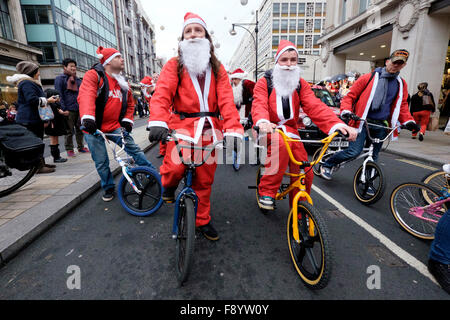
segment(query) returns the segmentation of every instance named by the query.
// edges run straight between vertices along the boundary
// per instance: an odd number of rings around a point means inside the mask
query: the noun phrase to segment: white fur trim
[[[183,32],[185,28],[188,24],[190,24],[197,23],[201,25],[205,28],[206,31],[207,29],[206,23],[202,20],[198,18],[192,18],[187,20],[186,20],[183,25]]]
[[[84,119],[90,119],[95,121],[95,116],[89,115],[84,115],[81,119],[82,122]]]
[[[128,122],[132,124],[134,124],[134,121],[130,119],[126,118],[123,118],[122,121]]]
[[[231,74],[230,78],[232,79],[236,78],[237,79],[241,79],[241,80],[245,78],[246,77],[246,73],[233,73],[235,74]]]
[[[115,58],[116,56],[120,56],[122,54],[119,52],[117,52],[113,54],[107,59],[105,61],[103,64],[103,66],[105,66]]]
[[[298,52],[296,47],[292,46],[287,46],[281,50],[278,54],[276,54],[275,58],[275,62],[276,64],[279,58],[283,53],[289,49],[294,49],[297,53],[298,56]]]
[[[224,137],[229,136],[231,136],[239,138],[242,140],[243,139],[243,135],[235,132],[227,132],[223,134]]]
[[[259,120],[258,120],[256,124],[255,125],[255,126],[259,126],[259,124],[264,123],[270,123],[270,121],[265,119],[261,119]]]
[[[148,124],[147,128],[156,127],[163,127],[167,129],[169,129],[167,123],[163,121],[149,121]]]
[[[342,123],[338,123],[334,125],[330,130],[328,134],[329,135],[330,135],[336,131],[340,128],[345,127],[346,125]]]
[[[25,74],[15,74],[12,76],[8,76],[7,75],[6,80],[11,83],[15,83],[19,81],[20,80],[24,79],[28,79],[32,80],[33,79],[29,76]]]

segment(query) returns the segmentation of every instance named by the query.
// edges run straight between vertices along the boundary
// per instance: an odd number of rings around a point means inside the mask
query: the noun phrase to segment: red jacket
[[[269,122],[277,124],[284,132],[288,136],[296,139],[300,139],[298,132],[299,108],[301,104],[303,110],[322,131],[330,134],[340,127],[345,125],[333,112],[333,111],[316,97],[310,86],[304,79],[300,79],[301,87],[300,96],[295,89],[290,99],[290,106],[291,110],[289,119],[284,119],[281,98],[277,97],[275,87],[268,98],[267,82],[265,77],[261,77],[256,84],[254,91],[254,97],[252,111],[252,117],[256,126],[263,122]]]
[[[120,113],[122,106],[122,95],[121,88],[116,79],[107,75],[109,86],[109,97],[104,109],[103,118],[100,130],[104,132],[111,132],[121,127],[119,120]],[[81,120],[88,118],[89,119],[95,120],[96,102],[98,86],[98,75],[95,70],[91,69],[84,76],[79,91],[77,100],[79,105],[80,116]],[[122,121],[126,121],[133,124],[134,105],[134,101],[131,90],[129,88],[127,95],[127,109]]]
[[[368,113],[374,96],[379,77],[379,73],[376,71],[374,76],[370,83],[368,83],[372,73],[362,75],[353,85],[347,95],[342,99],[340,107],[341,111],[341,114],[350,112],[355,113],[359,118],[366,119]],[[396,125],[398,120],[402,124],[404,124],[414,120],[409,111],[407,85],[405,80],[398,76],[397,80],[399,83],[399,91],[397,97],[391,106],[390,121],[390,125],[391,127]],[[363,123],[356,123],[352,120],[349,124],[361,131]],[[358,96],[359,99],[353,109],[353,103]]]
[[[233,94],[230,82],[224,67],[222,64],[216,81],[214,74],[210,68],[206,71],[204,90],[205,96],[202,94],[198,80],[195,76],[191,76],[185,67],[180,79],[178,79],[177,66],[177,58],[171,58],[164,66],[161,72],[155,92],[151,100],[151,112],[149,120],[148,127],[157,126],[174,129],[178,132],[177,137],[181,139],[197,143],[202,133],[205,122],[208,121],[213,129],[214,141],[221,140],[221,130],[225,131],[223,136],[230,135],[243,138],[243,128],[239,120],[239,114],[234,104]],[[172,103],[174,112],[196,113],[201,112],[215,112],[219,111],[224,120],[220,123],[218,117],[212,117],[190,118],[180,119],[179,115],[175,113],[171,115]]]

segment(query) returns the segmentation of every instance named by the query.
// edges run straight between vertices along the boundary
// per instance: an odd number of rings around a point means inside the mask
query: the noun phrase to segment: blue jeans
[[[436,227],[435,233],[435,237],[431,245],[429,256],[430,258],[443,264],[450,265],[450,208],[444,214],[439,221]]]
[[[363,150],[365,143],[366,139],[371,140],[367,135],[367,130],[363,127],[362,131],[358,135],[356,140],[349,143],[348,148],[336,153],[332,156],[325,162],[323,164],[324,167],[330,168],[339,164],[345,161],[355,159]],[[371,137],[374,138],[384,139],[386,135],[386,131],[384,128],[376,127],[370,127],[369,125]],[[373,153],[373,157],[374,161],[377,161],[379,152],[382,146],[382,143],[374,143]]]
[[[84,133],[84,136],[89,148],[93,160],[101,180],[101,187],[105,190],[114,189],[115,185],[113,177],[109,165],[109,159],[104,139],[101,135],[97,134],[93,135]],[[125,148],[125,152],[132,157],[137,165],[150,167],[154,169],[153,165],[146,159],[145,155],[138,145],[134,141],[132,137],[126,131],[124,134]],[[120,146],[122,145],[120,136],[111,136],[107,135],[107,138]],[[121,130],[120,128],[110,132],[112,134],[120,134]]]

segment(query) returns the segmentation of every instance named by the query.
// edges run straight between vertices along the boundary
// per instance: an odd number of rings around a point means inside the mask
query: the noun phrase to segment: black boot
[[[45,166],[45,162],[44,158],[41,158],[40,164],[37,172],[35,173],[38,174],[42,174],[55,172],[55,170],[56,169]]]
[[[51,154],[54,159],[54,163],[62,163],[67,161],[67,159],[66,158],[62,158],[60,155],[59,145],[58,144],[56,145],[50,145],[51,153]]]

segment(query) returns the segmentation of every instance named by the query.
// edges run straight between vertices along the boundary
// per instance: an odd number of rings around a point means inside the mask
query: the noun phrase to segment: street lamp
[[[231,34],[229,35],[235,36],[237,33],[234,28],[236,27],[240,27],[246,30],[252,37],[254,41],[255,45],[255,81],[257,81],[258,71],[258,22],[259,24],[258,17],[258,10],[255,11],[256,18],[255,23],[234,23],[232,24],[232,28],[229,33]],[[243,27],[247,25],[254,25],[255,27],[255,37],[252,33],[247,27]],[[243,0],[241,0],[241,4],[243,5],[247,4],[247,1]]]

